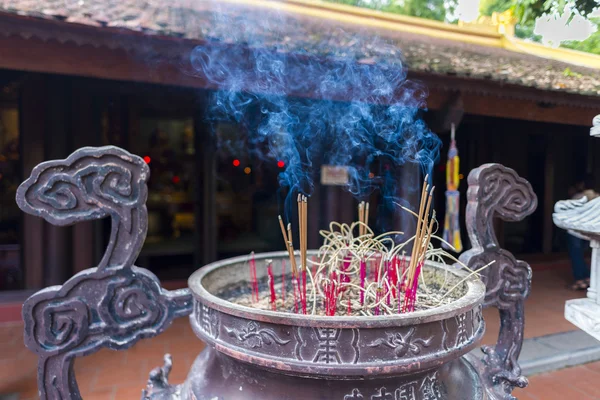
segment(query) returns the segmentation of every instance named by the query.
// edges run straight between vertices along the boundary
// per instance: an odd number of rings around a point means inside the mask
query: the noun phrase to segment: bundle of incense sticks
[[[433,195],[434,187],[430,189],[427,183],[427,175],[423,185],[421,196],[416,230],[409,264],[407,273],[404,303],[404,312],[409,312],[414,311],[419,276],[431,238],[435,217],[430,218],[430,209]]]
[[[297,199],[298,207],[299,244],[300,246],[300,272],[298,269],[293,242],[291,223],[288,223],[286,231],[281,215],[279,221],[282,234],[290,260],[292,279],[292,283],[294,294],[294,301],[296,312],[298,307],[297,301],[299,296],[302,311],[305,315],[307,311],[307,300],[306,296],[307,290],[307,215],[308,211],[307,206],[308,200],[305,195],[299,194]]]
[[[284,241],[288,254],[290,261],[291,275],[291,279],[293,291],[295,313],[299,312],[298,311],[298,303],[297,299],[298,295],[298,274],[295,253],[293,246],[293,241],[291,225],[289,222],[286,230],[281,216],[279,215],[278,217],[281,230]],[[285,287],[285,281],[284,284]]]
[[[432,208],[433,187],[428,186],[426,177],[423,185],[418,212],[399,206],[416,217],[417,221],[415,235],[402,242],[396,240],[403,232],[389,232],[375,236],[368,226],[369,204],[363,201],[359,204],[358,220],[350,224],[331,222],[330,229],[318,232],[325,240],[316,257],[311,257],[311,271],[308,270],[307,245],[307,196],[299,194],[297,199],[298,215],[298,253],[295,252],[292,234],[292,225],[288,220],[287,227],[280,215],[279,220],[282,235],[289,257],[293,299],[286,307],[292,306],[296,313],[308,314],[307,306],[310,299],[310,313],[314,315],[321,312],[329,316],[348,314],[369,315],[388,315],[415,311],[417,305],[427,308],[435,301],[437,294],[425,289],[417,294],[420,280],[428,279],[429,274],[421,276],[427,258],[452,257],[441,249],[430,248],[430,240],[434,237],[435,213]],[[275,307],[276,297],[272,268],[269,264],[268,273],[271,296],[269,308]],[[286,289],[285,263],[282,263],[282,280],[281,304],[286,304]],[[255,276],[256,265],[251,262],[251,276]],[[253,278],[253,301],[257,297]],[[307,289],[307,274],[310,274],[310,287]],[[404,251],[412,245],[410,256]],[[450,292],[457,288],[458,284],[451,288]],[[446,298],[447,293],[440,297]]]
[[[297,202],[298,206],[299,231],[300,239],[299,238],[300,245],[301,275],[302,282],[300,294],[303,315],[307,313],[307,301],[306,297],[307,271],[306,273],[307,265],[307,197],[299,193]]]
[[[359,224],[359,236],[363,236],[368,232],[367,230],[369,215],[369,203],[364,201],[361,201],[358,206]]]

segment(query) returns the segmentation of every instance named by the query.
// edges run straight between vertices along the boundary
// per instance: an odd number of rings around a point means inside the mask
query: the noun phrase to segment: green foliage
[[[530,40],[534,42],[541,43],[542,37],[534,33],[534,29],[535,27],[533,21],[528,23],[517,23],[515,27],[515,35],[517,38]]]
[[[452,16],[458,0],[327,0],[332,2],[362,7],[379,10],[387,12],[429,19],[441,21],[448,21],[452,19]]]
[[[481,0],[479,8],[480,15],[491,16],[495,12],[501,13],[509,9],[513,6],[513,0]]]
[[[529,22],[534,22],[536,19],[544,14],[562,14],[567,6],[577,13],[585,17],[598,7],[598,0],[512,0],[515,13],[520,22],[524,23]]]
[[[452,10],[446,7],[446,0],[404,0],[404,1],[393,4],[383,9],[386,11],[394,12],[406,15],[441,21],[447,20],[447,15],[451,14]]]
[[[534,34],[535,19],[546,13],[561,14],[567,5],[584,17],[598,7],[598,0],[480,0],[480,15],[490,16],[495,12],[503,12],[511,8],[518,19],[515,29],[515,35],[519,38],[531,40],[537,42],[541,42],[541,36]],[[374,9],[394,13],[441,21],[454,22],[453,14],[459,0],[327,0],[332,2]],[[589,38],[583,41],[564,42],[562,46],[582,51],[600,54],[600,29]]]
[[[596,31],[590,36],[586,39],[582,41],[568,41],[561,43],[561,46],[575,50],[597,54],[600,54],[600,18],[593,18],[589,19],[596,25]]]
[[[512,9],[515,5],[514,0],[481,0],[480,5],[480,15],[490,16],[495,12],[501,13],[507,10]],[[537,42],[541,42],[541,36],[534,34],[535,21],[528,21],[518,22],[515,27],[515,36],[519,38],[531,40]]]

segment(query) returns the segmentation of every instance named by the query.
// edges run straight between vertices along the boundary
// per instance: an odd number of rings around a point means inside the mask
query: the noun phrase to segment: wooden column
[[[552,217],[555,201],[554,194],[555,190],[554,185],[555,180],[554,159],[554,154],[560,151],[557,147],[557,141],[555,132],[551,132],[548,136],[547,148],[545,154],[544,172],[545,172],[544,178],[543,221],[543,227],[542,250],[544,254],[548,254],[552,252],[552,246],[554,230],[554,225]]]
[[[72,99],[71,110],[72,120],[71,151],[86,146],[101,146],[101,114],[99,104],[94,98],[91,92],[84,87],[78,85],[79,81],[75,81],[72,90]],[[96,265],[100,260],[103,255],[96,251],[96,236],[101,236],[101,230],[102,222],[98,221],[90,221],[86,222],[81,222],[73,226],[72,251],[73,274]]]
[[[399,197],[409,206],[414,210],[419,207],[422,179],[421,173],[417,164],[413,163],[407,163],[399,168],[399,178],[397,186],[397,192]],[[404,238],[409,238],[414,235],[416,228],[416,219],[411,215],[398,207],[394,211],[394,222],[393,229],[404,232]]]
[[[20,127],[20,151],[22,162],[22,179],[26,179],[36,165],[45,160],[44,147],[45,105],[41,93],[45,92],[45,81],[41,75],[31,74],[23,82],[21,88],[19,109]],[[38,289],[43,287],[44,281],[44,220],[38,217],[22,213],[21,263],[25,276],[25,289]]]
[[[324,228],[320,218],[322,214],[321,209],[322,202],[321,195],[323,187],[320,183],[318,174],[313,175],[314,183],[314,189],[310,197],[308,207],[308,235],[307,239],[308,241],[307,245],[309,249],[315,249],[319,248],[322,240],[318,232],[320,229]],[[320,165],[319,161],[316,165]]]
[[[343,188],[342,187],[338,187],[339,196],[337,206],[340,210],[339,222],[350,224],[354,221],[357,220],[356,215],[357,211],[357,203],[354,198],[353,195]]]
[[[338,204],[340,195],[339,188],[335,186],[323,186],[323,191],[325,195],[324,218],[327,225],[332,221],[338,221],[340,217],[339,212]]]
[[[70,114],[70,83],[67,78],[56,76],[49,76],[48,81],[47,92],[45,96],[46,108],[46,121],[45,132],[47,140],[45,142],[47,159],[64,159],[70,154],[69,137],[71,133],[68,121]],[[71,272],[71,228],[45,224],[46,235],[45,246],[45,285],[52,285],[61,284],[67,279]]]
[[[218,232],[216,212],[216,139],[208,121],[204,120],[205,113],[204,104],[200,104],[194,118],[197,178],[195,184],[195,204],[196,246],[195,262],[198,267],[217,260],[217,238]]]

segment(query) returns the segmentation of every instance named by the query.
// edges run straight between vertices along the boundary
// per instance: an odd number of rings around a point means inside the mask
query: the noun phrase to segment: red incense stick
[[[360,301],[361,305],[364,305],[364,294],[366,275],[366,263],[363,259],[360,262],[360,289],[361,287],[360,296]]]
[[[253,302],[257,302],[259,301],[258,290],[258,284],[256,272],[256,264],[254,256],[255,256],[253,251],[251,254],[251,259],[249,263],[252,292],[252,296]]]
[[[273,264],[269,263],[267,269],[269,282],[270,294],[270,302],[273,310],[275,311],[276,309],[276,296],[274,284],[274,278],[272,269],[272,265]]]
[[[285,259],[282,259],[282,297],[283,303],[285,303],[286,297],[286,264]]]
[[[298,308],[297,289],[297,279],[295,275],[293,273],[292,276],[292,282],[294,301],[294,305],[295,313],[298,313]]]
[[[305,268],[302,272],[302,288],[303,288],[301,296],[302,297],[301,302],[302,300],[302,308],[303,314],[307,314],[307,306],[306,293],[307,275],[306,270]]]
[[[347,310],[348,316],[351,316],[352,312],[351,301],[350,297],[348,297],[347,306]]]

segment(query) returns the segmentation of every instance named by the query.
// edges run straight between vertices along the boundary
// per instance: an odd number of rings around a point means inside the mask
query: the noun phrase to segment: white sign
[[[321,184],[324,185],[341,186],[348,185],[349,181],[348,167],[344,166],[323,165],[321,168]]]

